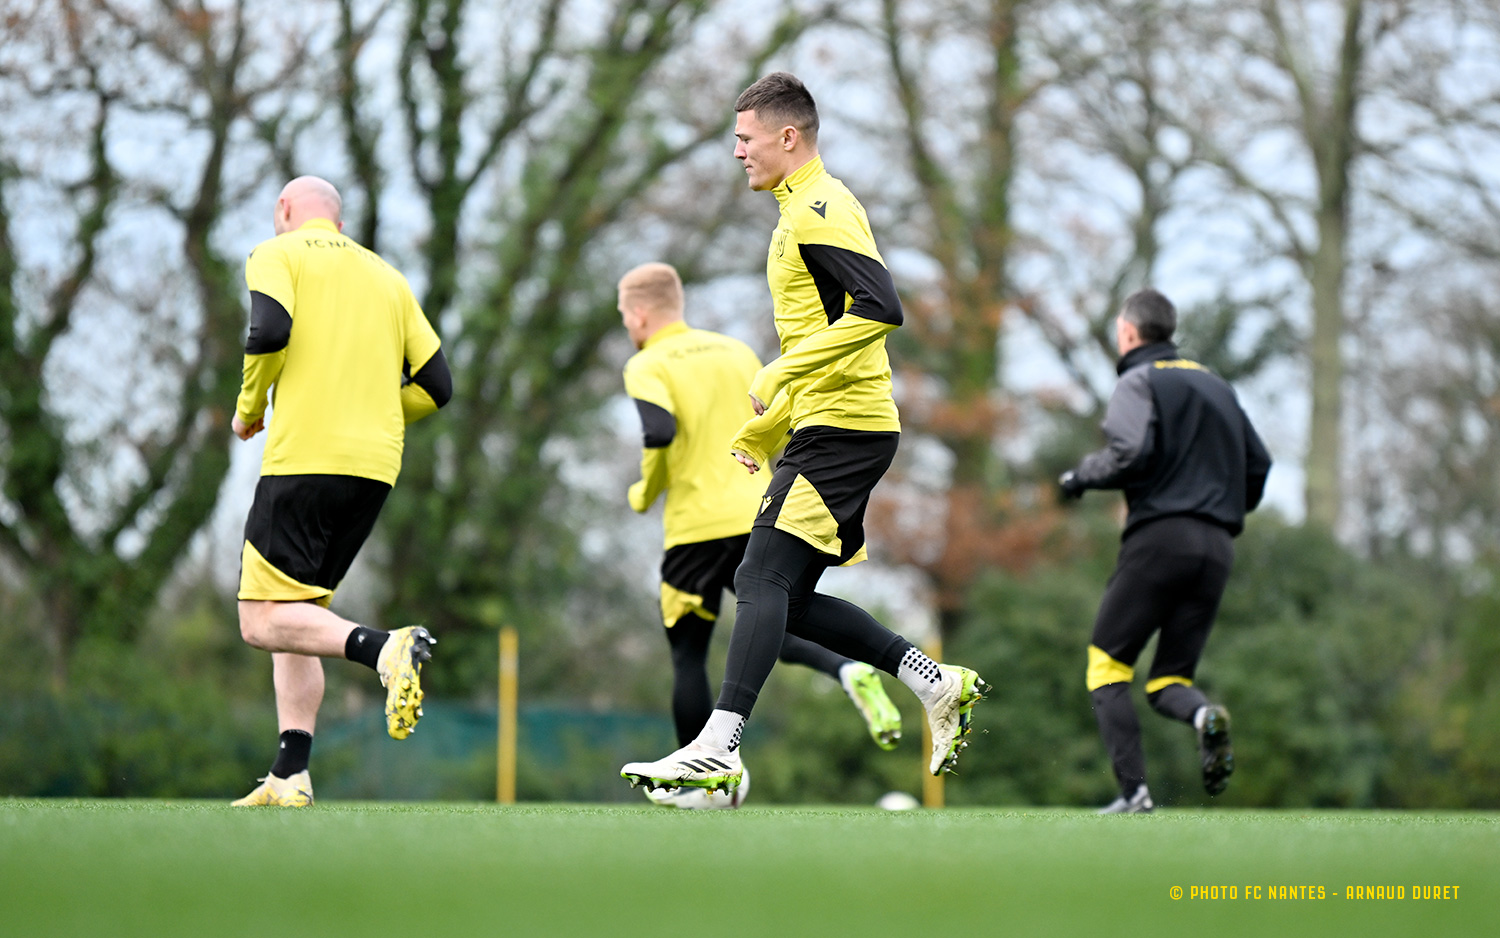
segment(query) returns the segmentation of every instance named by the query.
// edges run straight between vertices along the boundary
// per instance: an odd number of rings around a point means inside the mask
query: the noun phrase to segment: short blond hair
[[[650,262],[631,269],[619,281],[619,301],[622,308],[646,307],[652,314],[680,315],[684,305],[684,292],[681,279],[675,268],[668,264],[659,262]]]

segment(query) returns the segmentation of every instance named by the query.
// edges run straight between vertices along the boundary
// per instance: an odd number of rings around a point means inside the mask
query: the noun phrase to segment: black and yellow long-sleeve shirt
[[[863,206],[841,182],[827,173],[820,158],[814,158],[773,189],[781,208],[780,220],[772,238],[766,265],[782,355],[759,371],[749,390],[795,429],[814,426],[877,431],[900,431],[899,416],[892,395],[891,372],[883,338],[902,323],[902,308],[892,279],[878,251]]]
[[[627,498],[636,512],[645,512],[663,491],[667,493],[664,518],[665,548],[748,533],[765,490],[765,476],[752,476],[729,455],[730,438],[753,413],[745,390],[762,364],[748,346],[732,338],[677,322],[659,329],[627,363],[624,370],[625,388],[640,413],[644,436],[640,480],[631,486]]]
[[[402,275],[374,253],[341,234],[331,220],[315,219],[259,245],[246,262],[246,279],[251,295],[251,320],[237,413],[248,424],[264,414],[272,387],[274,409],[262,462],[262,475],[325,474],[356,476],[394,484],[400,470],[406,424],[438,409],[451,397],[451,378],[437,337]]]

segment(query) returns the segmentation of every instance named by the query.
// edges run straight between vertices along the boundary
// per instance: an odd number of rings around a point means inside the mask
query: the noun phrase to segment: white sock
[[[897,677],[903,684],[913,691],[925,707],[940,694],[943,685],[937,663],[913,646],[907,650],[898,666]]]
[[[738,748],[746,718],[730,711],[715,709],[695,741],[722,750],[732,751]]]
[[[1208,705],[1203,705],[1196,709],[1193,718],[1193,723],[1195,730],[1201,731],[1207,716],[1208,710]]]

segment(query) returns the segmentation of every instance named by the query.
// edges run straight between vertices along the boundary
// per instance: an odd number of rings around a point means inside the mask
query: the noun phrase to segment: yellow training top
[[[730,438],[753,413],[746,391],[761,362],[743,342],[709,331],[690,328],[680,321],[659,329],[626,364],[624,371],[625,390],[635,401],[645,430],[640,479],[629,488],[629,503],[636,512],[645,512],[664,489],[667,493],[664,520],[665,548],[749,533],[765,489],[766,475],[753,476],[730,455]]]
[[[394,484],[400,471],[405,423],[437,408],[415,383],[402,387],[403,364],[414,375],[439,351],[441,343],[416,301],[404,276],[374,253],[341,234],[330,220],[313,218],[298,229],[260,243],[246,262],[246,280],[252,295],[252,326],[237,409],[240,419],[251,423],[265,412],[268,392],[275,384],[272,417],[262,463],[262,475],[329,474],[357,476]],[[264,336],[272,319],[288,328],[277,341]]]
[[[899,416],[892,395],[891,373],[883,337],[902,323],[902,309],[893,282],[877,250],[864,208],[841,182],[828,174],[817,156],[773,189],[782,211],[769,248],[767,271],[782,354],[758,373],[750,392],[790,422],[793,430],[813,425],[872,431],[900,431]],[[772,400],[780,392],[787,400]]]

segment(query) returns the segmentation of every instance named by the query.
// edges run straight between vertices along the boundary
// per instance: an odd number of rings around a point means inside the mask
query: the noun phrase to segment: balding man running
[[[343,657],[376,670],[387,689],[386,712],[389,735],[402,740],[411,733],[421,713],[420,669],[435,639],[419,625],[385,632],[347,621],[328,608],[336,589],[369,533],[400,471],[405,425],[437,410],[451,398],[452,380],[440,343],[402,275],[379,257],[342,234],[341,199],[334,185],[306,175],[288,182],[277,199],[273,222],[275,237],[258,245],[245,264],[251,299],[251,321],[245,348],[244,378],[231,428],[244,441],[266,428],[267,398],[274,385],[274,407],[259,480],[245,529],[239,595],[240,634],[249,645],[271,652],[280,736],[277,758],[260,786],[234,804],[298,807],[313,803],[308,758],[324,686],[322,657]]]

